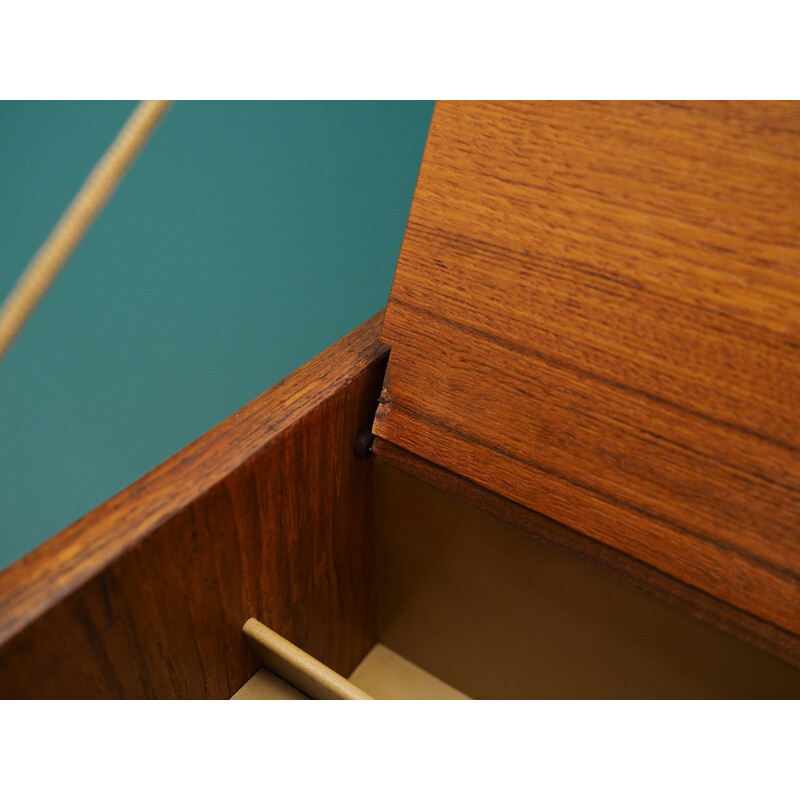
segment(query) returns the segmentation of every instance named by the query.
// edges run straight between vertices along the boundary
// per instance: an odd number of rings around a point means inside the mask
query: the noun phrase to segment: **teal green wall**
[[[433,103],[184,103],[171,111],[0,367],[0,569],[121,489],[386,305],[432,111]],[[18,103],[0,102],[0,294],[3,298],[132,109],[134,103]]]

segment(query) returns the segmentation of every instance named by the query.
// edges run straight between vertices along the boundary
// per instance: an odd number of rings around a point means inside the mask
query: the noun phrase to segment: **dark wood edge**
[[[436,465],[376,435],[372,451],[385,463],[432,485],[448,494],[524,531],[565,549],[579,557],[605,569],[639,588],[780,658],[793,666],[800,667],[800,637],[756,617],[676,579],[644,563],[495,493],[463,477]]]
[[[0,647],[20,631],[109,566],[147,536],[208,492],[310,413],[387,355],[388,349],[378,339],[384,315],[381,311],[342,339],[115,496],[0,573]]]

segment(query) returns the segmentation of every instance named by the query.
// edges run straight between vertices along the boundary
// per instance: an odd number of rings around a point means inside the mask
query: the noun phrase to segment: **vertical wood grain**
[[[0,697],[160,698],[228,698],[256,671],[257,663],[241,633],[243,622],[254,616],[340,673],[349,674],[375,641],[372,576],[370,463],[352,457],[353,442],[372,419],[387,354],[379,339],[381,313],[121,493],[0,574]]]

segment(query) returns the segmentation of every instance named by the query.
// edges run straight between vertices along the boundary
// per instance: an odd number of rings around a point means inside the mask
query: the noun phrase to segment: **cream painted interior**
[[[485,514],[376,460],[374,474],[379,642],[473,698],[800,698],[800,671],[639,590],[608,573]]]
[[[376,699],[394,700],[399,699],[463,700],[470,699],[467,695],[455,689],[383,645],[376,644],[349,677],[350,681]]]
[[[269,670],[262,667],[232,696],[231,700],[305,700],[309,698]]]

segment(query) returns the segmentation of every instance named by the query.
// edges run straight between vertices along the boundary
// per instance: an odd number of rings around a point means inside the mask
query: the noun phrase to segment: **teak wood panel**
[[[391,443],[605,543],[726,602],[796,634],[800,632],[800,214],[800,105],[792,103],[439,103],[434,115],[382,334],[392,350],[374,432]]]
[[[381,313],[116,496],[0,574],[0,697],[159,698],[229,698],[259,666],[240,630],[248,617],[256,617],[343,675],[351,671],[375,642],[372,576],[370,463],[353,457],[353,441],[371,424],[385,366],[386,350],[379,340]]]
[[[800,637],[714,597],[628,555],[485,488],[474,482],[419,457],[380,438],[375,438],[373,450],[380,460],[451,496],[539,539],[546,541],[652,595],[687,612],[698,619],[712,624],[800,669]]]

